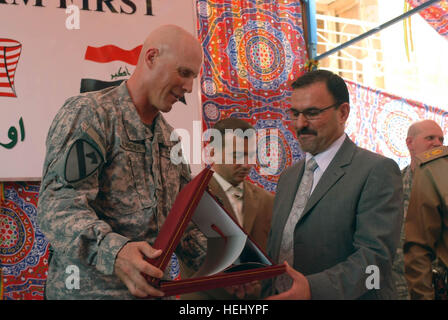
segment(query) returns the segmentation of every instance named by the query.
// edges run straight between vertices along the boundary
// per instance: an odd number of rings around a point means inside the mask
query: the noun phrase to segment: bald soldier
[[[170,150],[178,141],[169,141],[173,129],[160,114],[171,111],[174,103],[192,91],[193,81],[198,75],[202,62],[202,49],[200,43],[189,33],[177,26],[167,25],[155,29],[145,41],[135,70],[130,79],[118,86],[69,98],[55,117],[49,131],[46,143],[47,149],[38,208],[38,225],[51,244],[53,254],[50,261],[45,295],[47,299],[127,299],[151,296],[161,297],[163,293],[147,283],[142,274],[158,278],[164,277],[163,272],[149,263],[144,258],[157,258],[162,252],[151,248],[179,191],[190,179],[190,168],[183,164],[174,165],[170,160]],[[190,268],[197,268],[204,251],[199,241],[200,233],[190,225],[176,253]]]
[[[442,145],[444,138],[441,127],[434,120],[423,120],[413,123],[408,129],[406,144],[410,154],[411,160],[410,164],[401,171],[403,187],[403,197],[404,201],[403,205],[404,213],[403,211],[404,217],[403,221],[405,221],[407,213],[411,191],[412,182],[413,178],[413,174],[418,162],[417,155],[423,152]],[[403,247],[405,239],[404,224],[403,222],[400,235],[400,243],[397,249],[395,258],[392,269],[397,291],[398,299],[403,300],[407,300],[410,298],[407,284],[404,273]]]
[[[406,142],[411,158],[410,169],[414,170],[417,165],[418,160],[417,155],[423,152],[436,147],[442,146],[444,138],[442,130],[438,123],[433,120],[423,120],[414,123],[409,127],[407,135]]]
[[[404,249],[405,275],[408,283],[411,299],[434,299],[435,293],[432,284],[432,262],[437,258],[445,272],[448,265],[448,147],[440,146],[418,155],[419,162],[415,170],[413,183],[407,217],[405,226],[406,238]]]

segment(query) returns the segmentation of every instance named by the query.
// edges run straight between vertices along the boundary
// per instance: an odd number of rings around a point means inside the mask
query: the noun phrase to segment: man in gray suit
[[[297,79],[292,86],[290,117],[294,126],[301,149],[306,152],[306,157],[283,172],[278,182],[273,212],[272,225],[268,242],[268,253],[274,261],[282,262],[287,261],[287,273],[265,282],[263,291],[265,296],[272,295],[269,299],[395,299],[396,295],[391,266],[399,239],[402,217],[402,190],[400,170],[394,161],[356,146],[343,131],[350,111],[348,90],[342,78],[328,71],[317,70],[305,74]]]

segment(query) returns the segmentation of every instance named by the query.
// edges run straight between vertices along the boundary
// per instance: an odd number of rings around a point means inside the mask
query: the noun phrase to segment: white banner
[[[0,0],[0,181],[15,180],[40,180],[45,154],[45,141],[51,121],[66,99],[85,90],[128,78],[134,69],[135,59],[144,40],[150,31],[163,24],[176,24],[196,35],[195,0],[19,0]],[[188,107],[178,102],[174,107],[172,112],[165,115],[171,125],[193,132],[193,120],[200,120],[200,97],[197,78],[193,88],[193,93],[186,96]],[[104,52],[110,59],[103,60]]]

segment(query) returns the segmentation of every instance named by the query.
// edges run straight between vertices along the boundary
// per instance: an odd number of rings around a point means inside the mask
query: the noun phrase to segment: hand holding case
[[[205,168],[180,191],[165,221],[153,246],[156,249],[162,249],[162,253],[157,259],[147,259],[149,263],[163,270],[167,267],[171,257],[179,242],[189,222],[193,221],[207,238],[207,254],[203,263],[197,272],[191,278],[172,281],[166,281],[145,276],[151,285],[159,288],[168,296],[243,284],[256,280],[260,280],[277,276],[285,272],[285,265],[275,265],[233,218],[207,190],[208,184],[213,174],[212,170]]]

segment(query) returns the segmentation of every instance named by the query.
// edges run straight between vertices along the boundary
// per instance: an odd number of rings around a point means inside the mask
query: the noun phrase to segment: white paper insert
[[[239,259],[243,249],[247,246],[246,250],[250,250],[251,254],[256,256],[256,260],[267,265],[271,265],[271,263],[249,238],[241,228],[225,211],[208,192],[204,192],[202,197],[192,218],[192,220],[205,235],[208,239],[207,246],[207,255],[204,262],[200,268],[194,275],[194,277],[207,276],[221,272],[234,263],[246,262]],[[223,235],[212,229],[212,225],[217,226]]]

